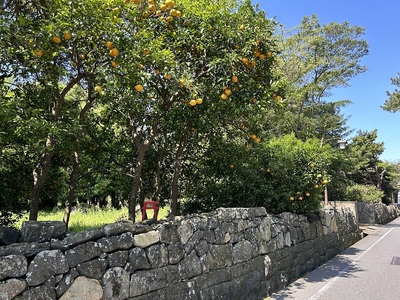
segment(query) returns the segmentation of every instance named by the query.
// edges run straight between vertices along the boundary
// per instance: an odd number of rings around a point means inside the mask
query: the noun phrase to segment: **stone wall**
[[[121,222],[107,225],[102,228],[69,235],[60,240],[41,234],[39,226],[34,230],[41,241],[24,242],[0,247],[0,299],[115,299],[247,299],[261,299],[291,282],[329,259],[361,238],[353,213],[348,209],[322,211],[312,219],[288,213],[273,216],[267,214],[264,208],[222,208],[208,214],[193,215],[162,222],[151,226],[139,223]],[[60,231],[55,229],[55,235],[59,237]]]
[[[396,205],[386,205],[382,203],[373,203],[357,202],[356,205],[358,214],[359,222],[369,224],[386,224],[395,219],[400,215],[400,211]]]
[[[343,201],[335,202],[336,207],[341,208],[348,208],[352,210],[356,216],[357,224],[386,224],[390,222],[400,216],[400,208],[396,205],[387,205],[381,202],[373,203],[375,202],[365,202]]]

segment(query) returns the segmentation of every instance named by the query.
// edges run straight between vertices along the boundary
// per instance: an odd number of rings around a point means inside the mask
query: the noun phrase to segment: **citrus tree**
[[[113,1],[88,0],[76,3],[61,0],[48,2],[4,2],[1,13],[1,77],[8,78],[10,82],[4,82],[15,94],[13,106],[18,110],[17,134],[29,145],[29,152],[33,161],[32,165],[33,185],[30,202],[30,219],[35,220],[39,209],[40,194],[50,171],[53,154],[56,148],[69,146],[65,141],[70,141],[69,136],[77,134],[88,110],[92,107],[100,92],[97,82],[102,78],[102,66],[108,63],[109,53],[104,50],[105,36],[112,35],[115,23],[115,13],[112,9]],[[72,111],[64,109],[67,97],[78,84],[86,93],[86,98],[74,101],[76,109]],[[71,156],[79,157],[74,146],[71,150]]]
[[[208,137],[211,133],[227,131],[238,118],[245,118],[253,109],[255,102],[259,101],[259,105],[266,106],[277,105],[273,96],[281,92],[270,84],[274,79],[271,72],[275,47],[272,35],[273,23],[247,2],[240,6],[234,1],[219,2],[201,1],[194,3],[190,1],[148,1],[150,2],[129,3],[119,9],[121,21],[120,27],[108,44],[113,49],[117,49],[115,72],[111,73],[104,92],[104,97],[110,100],[109,108],[119,113],[119,118],[115,120],[117,126],[131,138],[134,149],[132,160],[132,186],[129,202],[130,218],[134,218],[134,212],[140,192],[143,187],[143,165],[150,162],[146,159],[146,154],[157,138],[162,135],[173,145],[171,149],[175,151],[171,179],[172,213],[176,214],[176,209],[178,181],[184,164],[193,158],[189,150],[200,145],[206,146]]]

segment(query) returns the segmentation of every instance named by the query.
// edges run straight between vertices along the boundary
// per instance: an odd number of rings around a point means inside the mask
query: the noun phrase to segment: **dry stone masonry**
[[[212,213],[187,216],[170,221],[163,221],[152,226],[141,223],[121,222],[107,225],[103,228],[72,234],[64,234],[61,222],[24,224],[21,235],[25,242],[8,245],[0,247],[0,299],[56,299],[69,300],[126,299],[135,300],[158,299],[261,299],[291,282],[335,255],[361,238],[354,214],[350,209],[330,210],[322,211],[312,218],[286,213],[274,216],[268,214],[264,208],[221,208]]]

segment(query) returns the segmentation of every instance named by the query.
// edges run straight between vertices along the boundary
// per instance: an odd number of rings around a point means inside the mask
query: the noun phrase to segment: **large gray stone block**
[[[180,277],[182,280],[186,280],[194,277],[201,274],[202,272],[202,266],[200,260],[197,256],[194,250],[191,253],[178,264],[178,268]]]
[[[150,264],[146,255],[146,252],[141,248],[137,247],[129,251],[128,263],[126,268],[129,273],[132,273],[139,269],[148,269],[150,268]]]
[[[158,231],[151,231],[144,233],[135,235],[133,241],[133,245],[137,247],[144,248],[145,248],[158,242],[159,242],[160,238],[160,235]]]
[[[101,300],[103,295],[103,290],[99,281],[95,279],[88,278],[81,276],[76,278],[70,287],[59,299],[60,300]]]
[[[106,259],[98,258],[99,259],[94,259],[83,263],[78,265],[77,266],[76,268],[80,275],[86,277],[100,280],[103,276],[105,273],[107,268],[108,262]]]
[[[104,285],[103,296],[103,300],[123,300],[129,298],[129,287],[130,277],[129,273],[124,270],[124,269],[120,267],[116,267],[107,270],[102,279],[103,287]]]
[[[33,256],[42,251],[46,250],[50,250],[50,243],[48,242],[40,243],[34,242],[32,243],[19,243],[0,247],[0,256],[15,255],[23,255],[27,257],[29,257]]]
[[[98,243],[91,241],[84,244],[81,244],[65,252],[65,255],[71,268],[76,266],[81,263],[91,260],[93,258],[100,256],[102,252],[102,249],[100,248]]]
[[[25,280],[12,278],[0,283],[0,299],[12,299],[26,289],[28,286]]]
[[[117,250],[122,250],[131,248],[133,245],[133,235],[131,232],[127,232],[120,235],[108,237],[100,238],[97,242],[104,253],[105,252],[113,252]]]
[[[21,294],[14,298],[13,300],[37,300],[41,299],[52,300],[56,300],[56,295],[54,287],[55,282],[54,277],[51,277],[43,284],[36,287],[32,287],[26,290]]]
[[[99,229],[92,229],[86,231],[75,233],[71,233],[62,240],[52,239],[51,242],[51,247],[54,249],[60,249],[64,251],[68,249],[87,242],[96,240],[103,237],[104,235],[103,231]]]
[[[65,257],[63,253],[59,250],[46,250],[38,253],[28,267],[28,271],[26,275],[26,279],[29,286],[36,286],[43,283],[51,277],[55,275],[60,274],[67,273],[69,270],[69,266]]]
[[[49,242],[53,238],[59,239],[64,237],[66,232],[66,224],[61,221],[26,221],[22,223],[21,232],[21,236],[24,242]]]
[[[15,278],[20,277],[26,274],[27,270],[27,260],[24,256],[20,255],[8,255],[10,256],[0,257],[0,281],[6,278]]]

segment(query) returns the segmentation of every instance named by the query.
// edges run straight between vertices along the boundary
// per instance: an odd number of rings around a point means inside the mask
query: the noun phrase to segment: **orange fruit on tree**
[[[321,183],[325,185],[329,183],[329,181],[325,179],[326,180],[321,181],[323,182]]]
[[[240,25],[239,29],[242,30],[246,29],[245,28],[245,25],[243,24],[241,25]]]
[[[249,62],[247,58],[242,58],[242,62],[245,64],[248,64]]]
[[[174,2],[171,0],[166,0],[165,3],[165,5],[169,8],[173,7],[174,6]]]
[[[143,54],[145,55],[149,55],[150,51],[148,48],[146,48],[143,50]]]
[[[183,87],[185,83],[185,80],[184,79],[180,79],[179,82],[180,86]]]
[[[142,92],[144,89],[143,85],[139,84],[138,83],[135,87],[135,90],[139,92]]]
[[[294,197],[290,197],[289,199],[290,201],[294,201]]]
[[[220,97],[222,100],[226,100],[228,96],[224,93],[223,94],[222,93]]]
[[[41,50],[37,50],[36,49],[35,54],[37,57],[41,57],[43,55],[43,51]]]
[[[109,50],[113,48],[113,43],[111,41],[107,41],[106,44],[107,49],[109,49]]]
[[[177,18],[181,17],[182,14],[181,11],[177,10],[176,13],[176,17],[179,17]]]
[[[197,105],[198,104],[202,104],[203,103],[203,99],[199,98],[196,100]]]
[[[233,92],[229,89],[225,89],[224,93],[228,96],[230,96],[232,93]]]
[[[63,34],[65,40],[70,40],[72,37],[71,33],[67,31]]]
[[[237,81],[238,83],[238,77],[236,76],[232,76],[232,79],[231,77],[232,82],[236,83]]]
[[[254,134],[252,134],[251,137],[253,140],[257,139],[257,136]]]
[[[264,60],[265,59],[265,55],[264,54],[260,54],[259,57],[259,59]]]
[[[112,67],[117,68],[119,65],[117,62],[113,61],[111,63]]]
[[[305,195],[308,197],[310,196],[310,193],[308,192],[307,191]]]
[[[101,92],[102,90],[101,86],[97,85],[98,86],[95,86],[94,90],[97,92]]]
[[[197,103],[196,100],[190,100],[189,104],[192,106],[196,106]]]
[[[119,55],[119,50],[116,48],[112,48],[109,53],[111,55],[109,56],[115,57]]]
[[[61,42],[61,38],[58,36],[53,36],[52,38],[53,42],[57,43],[57,44]]]

